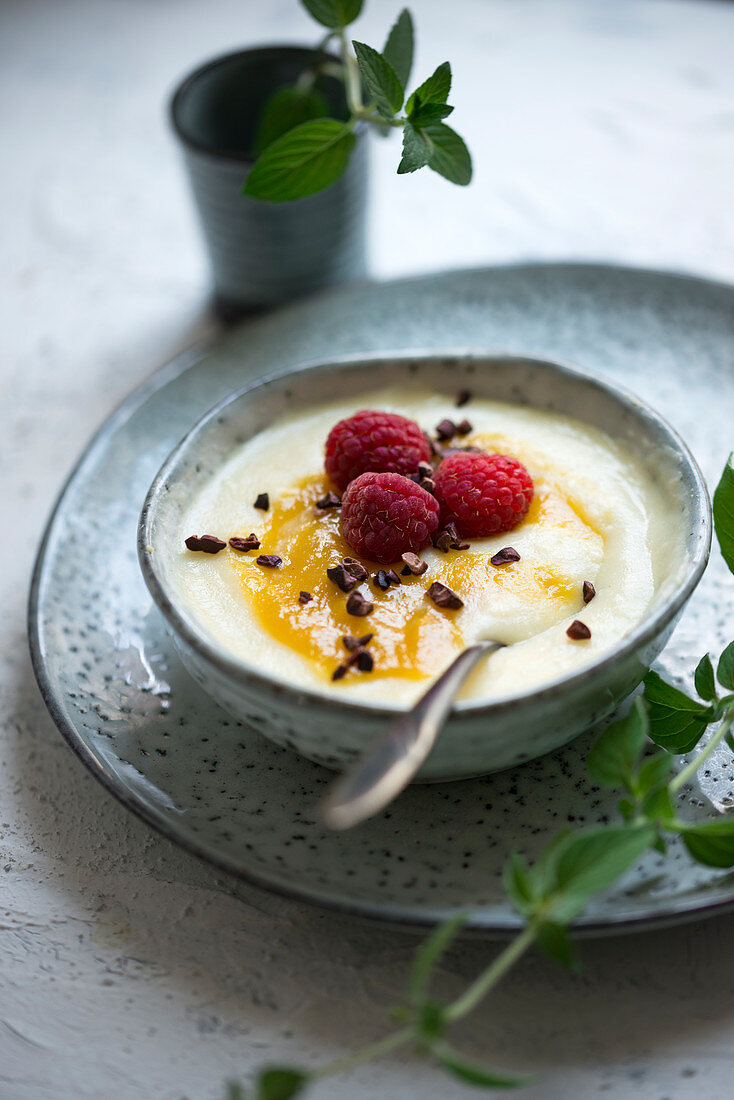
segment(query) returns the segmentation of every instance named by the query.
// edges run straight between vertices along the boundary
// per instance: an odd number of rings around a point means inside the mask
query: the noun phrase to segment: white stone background
[[[25,598],[33,554],[48,509],[83,443],[121,397],[177,352],[211,329],[205,263],[162,104],[176,79],[197,62],[236,45],[312,38],[311,23],[292,0],[5,0],[0,4],[1,430],[0,622],[3,648],[0,759],[0,1100],[220,1100],[225,1082],[272,1058],[314,1064],[381,1034],[381,1009],[400,996],[414,939],[285,902],[274,909],[254,892],[245,903],[227,895],[218,875],[159,837],[113,801],[71,755],[46,714],[30,674],[24,631]],[[418,70],[426,73],[447,56],[455,64],[455,120],[475,154],[476,182],[465,192],[427,174],[398,180],[395,143],[375,146],[371,246],[376,277],[528,258],[592,258],[685,270],[733,281],[734,5],[707,0],[413,0],[420,31]],[[638,1100],[724,1100],[734,1092],[734,916],[662,932],[584,943],[582,976],[570,977],[541,961],[527,960],[465,1027],[466,1050],[542,1074],[530,1100],[633,1096]],[[417,1060],[395,1058],[321,1085],[314,1096],[436,1100],[469,1094]],[[490,954],[491,946],[474,943],[453,950],[440,971],[439,992],[454,993]],[[369,0],[359,35],[379,45],[400,0]]]

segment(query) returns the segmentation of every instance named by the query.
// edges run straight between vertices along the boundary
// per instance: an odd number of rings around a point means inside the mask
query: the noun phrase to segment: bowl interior
[[[507,355],[470,354],[394,356],[315,365],[265,379],[235,394],[206,414],[174,450],[151,488],[141,516],[140,551],[142,569],[156,601],[177,630],[184,630],[188,640],[221,658],[223,653],[179,604],[170,563],[174,561],[182,518],[189,504],[236,448],[289,412],[350,396],[369,403],[369,393],[383,387],[401,385],[427,388],[453,399],[461,389],[469,389],[475,396],[564,414],[603,430],[617,442],[639,455],[652,476],[666,491],[680,515],[681,549],[679,566],[660,588],[653,614],[646,616],[645,629],[654,630],[658,618],[668,618],[687,598],[703,572],[710,544],[710,509],[703,479],[688,449],[666,422],[633,396],[572,369],[551,362]],[[265,675],[248,665],[247,669],[256,676]]]

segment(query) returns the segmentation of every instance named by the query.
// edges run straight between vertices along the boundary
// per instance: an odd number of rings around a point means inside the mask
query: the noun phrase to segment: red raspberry
[[[519,524],[526,514],[533,497],[534,487],[528,471],[521,462],[507,455],[467,452],[447,456],[434,473],[435,494],[441,505],[442,523],[454,522],[460,535],[464,537],[481,537],[510,530]]]
[[[430,543],[439,523],[439,504],[433,496],[410,479],[394,472],[367,472],[352,480],[343,496],[341,512],[341,527],[343,536],[356,553],[380,563],[393,563],[405,552],[417,552]]]
[[[327,438],[325,467],[328,474],[340,489],[344,490],[353,479],[366,471],[379,472],[390,471],[407,475],[416,471],[420,462],[430,460],[431,450],[424,434],[418,424],[398,414],[369,410],[362,410],[336,424]]]

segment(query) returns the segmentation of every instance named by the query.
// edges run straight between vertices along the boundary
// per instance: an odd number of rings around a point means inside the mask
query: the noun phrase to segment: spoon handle
[[[417,702],[413,709],[397,720],[334,784],[322,807],[323,821],[332,829],[347,829],[372,816],[391,802],[412,779],[429,754],[460,687],[480,658],[503,647],[502,643],[494,641],[479,641],[463,650]]]

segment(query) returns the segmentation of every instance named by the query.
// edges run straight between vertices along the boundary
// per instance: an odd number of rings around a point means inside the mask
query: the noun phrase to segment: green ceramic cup
[[[187,76],[174,92],[170,105],[171,124],[182,146],[186,169],[209,257],[218,309],[226,317],[233,317],[365,276],[368,167],[367,137],[363,130],[355,131],[357,138],[346,173],[326,190],[291,203],[268,203],[242,195],[242,189],[253,163],[253,141],[263,105],[274,90],[295,82],[315,57],[309,49],[278,45],[235,52],[212,60]],[[335,117],[347,117],[343,87],[335,77],[325,76],[316,82]]]

